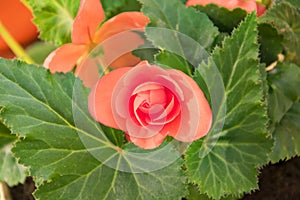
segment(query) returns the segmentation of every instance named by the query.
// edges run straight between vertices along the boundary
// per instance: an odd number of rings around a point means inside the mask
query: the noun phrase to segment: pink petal
[[[200,138],[206,135],[210,129],[212,121],[212,114],[210,106],[203,93],[197,84],[193,79],[182,72],[178,70],[171,69],[172,76],[174,80],[178,80],[181,87],[184,93],[185,99],[181,104],[181,116],[184,121],[181,121],[180,127],[178,132],[170,132],[169,136],[170,135],[176,139],[183,142],[191,142]],[[182,79],[180,82],[180,77]]]
[[[104,20],[105,14],[104,16],[104,11],[100,2],[100,0],[82,0],[80,6],[79,10],[73,24],[72,37],[72,42],[75,44],[88,44],[92,42],[92,39],[101,22]]]
[[[153,149],[160,146],[165,138],[167,136],[163,134],[158,133],[160,134],[153,135],[155,136],[148,138],[138,138],[131,136],[127,134],[126,135],[127,140],[132,142],[137,146],[144,149]]]
[[[128,72],[131,68],[129,67],[126,67],[115,70],[114,70],[101,78],[94,87],[89,95],[89,104],[88,102],[90,114],[94,117],[94,119],[103,124],[117,129],[120,129],[116,122],[112,113],[112,94],[116,85],[116,84],[122,76]]]
[[[224,7],[230,10],[232,10],[236,8],[240,8],[245,10],[249,13],[256,10],[256,1],[254,0],[215,0],[188,0],[186,3],[187,6],[191,6],[200,5],[205,6],[209,4],[214,4],[220,6],[220,7]]]
[[[83,45],[65,44],[48,55],[48,56],[45,60],[43,65],[44,67],[50,69],[51,73],[59,72],[63,72],[65,73],[71,71],[75,66],[80,57],[83,55],[86,49],[86,47],[87,46]]]
[[[257,4],[257,15],[259,16],[263,15],[266,11],[266,6],[262,4],[258,3]]]
[[[113,106],[112,107],[114,116],[118,125],[122,130],[127,131],[128,127],[128,123],[125,121],[131,120],[131,114],[129,110],[129,104],[131,97],[134,93],[137,88],[146,82],[152,82],[150,81],[156,82],[151,79],[154,79],[156,74],[160,74],[163,73],[167,74],[167,72],[157,67],[149,66],[147,62],[142,62],[136,66],[129,72],[124,76],[120,80],[117,84],[114,90],[112,98],[113,102]],[[131,135],[136,133],[130,133]]]
[[[167,124],[158,132],[154,136],[145,138],[135,137],[128,134],[126,134],[126,136],[127,140],[134,143],[135,145],[140,147],[144,149],[151,149],[159,147],[162,143],[167,135],[170,135],[171,133],[175,133],[178,131],[181,120],[180,116],[177,117],[177,118],[172,121],[172,123]]]

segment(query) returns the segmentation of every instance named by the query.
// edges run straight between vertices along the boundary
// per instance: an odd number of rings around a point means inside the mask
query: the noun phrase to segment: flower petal
[[[58,72],[62,72],[66,73],[67,72],[72,71],[78,60],[84,53],[86,49],[86,47],[87,46],[83,45],[65,44],[48,55],[43,65],[44,67],[49,69],[53,73]]]
[[[98,44],[100,43],[104,51],[104,58],[103,58],[105,65],[114,68],[118,68],[126,66],[133,66],[140,62],[140,59],[132,55],[131,51],[137,48],[144,43],[144,39],[136,32],[138,31],[143,32],[145,27],[150,20],[140,12],[125,12],[121,13],[110,19],[102,25],[98,32],[96,33],[94,38],[94,42]]]
[[[181,117],[179,116],[177,116],[171,123],[165,124],[161,130],[151,137],[141,138],[143,137],[135,137],[131,135],[127,134],[126,135],[126,139],[129,141],[134,143],[135,145],[145,149],[152,149],[160,146],[164,140],[167,135],[171,135],[173,133],[177,133],[181,122]]]
[[[82,0],[80,6],[79,10],[73,24],[72,37],[72,42],[75,44],[88,44],[92,42],[92,39],[101,22],[104,20],[105,14],[104,16],[104,11],[101,4],[99,0]]]
[[[210,129],[212,121],[212,114],[210,106],[204,95],[202,91],[197,84],[193,79],[182,72],[178,70],[170,69],[170,74],[174,80],[178,80],[178,83],[182,89],[184,93],[184,100],[181,104],[181,119],[184,119],[184,123],[182,120],[179,129],[177,132],[171,131],[169,135],[180,141],[185,142],[191,142],[200,138],[206,135]]]
[[[108,67],[109,66],[113,68],[118,68],[122,67],[133,66],[140,62],[140,59],[132,55],[131,52],[136,49],[141,45],[144,44],[144,39],[136,32],[134,32],[130,30],[131,31],[125,31],[114,35],[102,42],[101,43],[97,48],[101,48],[103,52],[104,53],[99,56],[102,61],[104,68]]]
[[[112,113],[112,94],[114,90],[116,84],[121,78],[121,77],[131,69],[131,67],[125,67],[113,71],[104,76],[101,79],[100,78],[90,94],[89,95],[89,110],[90,114],[94,117],[94,119],[103,124],[117,129],[120,129],[115,120]]]
[[[90,57],[87,57],[81,61],[77,66],[75,72],[75,76],[78,76],[83,82],[86,87],[91,88],[96,84],[99,78],[99,73],[98,64],[97,60]]]
[[[236,8],[240,8],[245,10],[249,13],[256,10],[256,1],[254,0],[225,0],[227,1],[221,0],[188,0],[186,4],[187,6],[191,6],[200,5],[205,6],[209,4],[215,4],[221,7],[224,7],[230,10],[232,10]]]
[[[97,43],[101,42],[114,35],[121,32],[130,30],[135,29],[139,29],[143,28],[149,23],[149,19],[144,15],[140,12],[124,12],[115,16],[104,23],[99,30],[95,35],[95,42]]]
[[[262,4],[258,3],[257,4],[257,15],[259,16],[263,15],[266,11],[266,6]]]
[[[126,139],[131,142],[132,142],[137,146],[144,149],[153,149],[160,146],[165,138],[166,136],[166,135],[158,133],[152,137],[148,138],[138,138],[131,136],[127,134],[126,135]]]

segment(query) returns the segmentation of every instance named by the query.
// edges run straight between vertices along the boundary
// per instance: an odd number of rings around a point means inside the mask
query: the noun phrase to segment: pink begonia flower
[[[209,104],[202,91],[193,79],[182,72],[174,69],[169,69],[165,70],[155,65],[149,65],[147,61],[143,61],[134,67],[125,67],[114,70],[100,78],[92,90],[89,96],[89,110],[94,119],[107,126],[122,130],[126,133],[126,138],[138,146],[145,149],[152,149],[157,147],[162,143],[166,136],[171,136],[180,141],[185,142],[191,142],[200,138],[206,135],[211,127],[212,119],[212,112]]]
[[[236,8],[240,8],[243,9],[249,13],[253,12],[251,11],[256,11],[258,16],[262,15],[265,11],[266,9],[264,5],[256,2],[255,0],[188,0],[186,3],[187,6],[191,6],[200,5],[205,6],[209,4],[215,4],[221,7],[224,7],[230,10],[232,10]]]
[[[117,15],[105,22],[99,27],[99,26],[105,17],[103,8],[99,0],[82,0],[76,17],[74,20],[71,36],[73,43],[65,44],[51,53],[46,59],[44,63],[44,67],[49,68],[52,73],[57,72],[63,72],[65,73],[73,70],[76,64],[77,67],[74,75],[81,77],[80,71],[81,71],[82,65],[87,59],[89,54],[93,48],[113,35],[126,31],[139,29],[138,30],[143,29],[148,24],[149,19],[140,12],[125,12]],[[109,64],[111,67],[116,68],[127,66],[133,66],[141,60],[133,55],[129,52],[124,55],[120,56],[120,58]],[[98,75],[96,66],[91,66],[96,69],[91,69],[89,80],[86,76],[83,80],[86,85],[91,87],[94,79],[98,80]],[[107,56],[117,48],[127,45],[126,41],[123,42],[118,39],[118,46],[111,44],[107,45],[103,51]],[[136,32],[135,37],[134,43],[131,45],[136,48],[145,42]]]

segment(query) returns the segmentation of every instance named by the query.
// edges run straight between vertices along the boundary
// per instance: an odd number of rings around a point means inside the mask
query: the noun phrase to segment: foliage
[[[30,65],[21,61],[0,59],[0,181],[5,181],[11,186],[23,181],[26,175],[34,176],[37,188],[34,194],[37,199],[179,199],[238,199],[246,193],[258,188],[258,180],[259,168],[269,162],[276,162],[300,155],[300,11],[300,4],[298,0],[276,0],[263,16],[258,17],[253,13],[248,13],[238,8],[231,11],[214,5],[189,7],[185,6],[183,0],[125,0],[107,1],[101,0],[107,19],[121,12],[139,10],[151,20],[142,36],[147,40],[145,47],[150,49],[137,50],[133,53],[164,68],[171,68],[180,70],[191,76],[203,91],[211,106],[213,114],[212,128],[207,136],[189,144],[183,144],[167,138],[159,148],[151,150],[141,149],[126,141],[124,132],[100,124],[93,119],[88,110],[88,97],[90,90],[71,72],[66,74],[60,73],[52,74],[46,69],[37,65]],[[80,4],[80,0],[22,0],[33,10],[34,20],[40,32],[40,39],[58,46],[70,42],[72,25]],[[46,54],[53,48],[46,43],[42,43],[28,51],[41,64]]]
[[[2,181],[6,182],[9,186],[13,186],[18,184],[19,183],[23,183],[26,177],[26,172],[25,168],[17,163],[16,159],[13,155],[11,151],[12,143],[16,141],[17,137],[11,134],[9,129],[1,122],[0,123],[0,175],[0,181]]]

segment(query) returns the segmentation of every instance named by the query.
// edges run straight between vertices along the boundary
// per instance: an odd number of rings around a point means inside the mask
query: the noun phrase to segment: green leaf
[[[264,102],[263,82],[258,59],[257,30],[256,18],[255,14],[250,14],[245,20],[232,34],[232,37],[224,39],[223,48],[216,48],[207,64],[203,63],[196,71],[194,77],[196,81],[203,78],[206,82],[212,98],[213,120],[212,128],[204,140],[200,140],[192,143],[186,154],[186,165],[190,182],[197,184],[201,192],[215,199],[219,199],[226,195],[238,196],[245,192],[258,188],[257,181],[258,170],[257,167],[266,163],[267,159],[273,143],[268,137],[266,128],[267,120],[266,105]],[[217,90],[223,86],[213,77],[217,74],[212,70],[215,65],[218,69],[223,81],[224,93]],[[224,122],[223,128],[219,126]]]
[[[298,10],[290,4],[286,2],[281,2],[283,3],[276,4],[267,10],[266,14],[259,18],[260,23],[268,23],[276,28],[279,33],[283,36],[283,46],[286,52],[286,59],[294,61],[300,64],[300,14]]]
[[[7,145],[0,148],[0,182],[5,182],[11,187],[24,182],[26,177],[26,169],[22,166],[17,163],[17,161],[13,155],[12,155],[11,151],[12,144]],[[2,139],[1,136],[0,139]]]
[[[277,61],[279,52],[280,53],[282,53],[283,49],[283,44],[282,46],[283,39],[282,35],[279,35],[279,34],[275,28],[274,28],[269,24],[261,23],[263,24],[259,24],[258,28],[259,34],[259,39],[261,58],[261,62],[263,62],[267,64],[268,65],[275,61]]]
[[[246,11],[239,8],[233,10],[229,10],[223,7],[220,7],[214,4],[208,4],[210,5],[202,6],[196,6],[196,9],[202,12],[207,14],[208,16],[219,29],[222,33],[223,32],[231,33],[233,29],[237,27],[244,18],[246,17],[247,13]]]
[[[39,41],[32,44],[26,48],[26,52],[34,62],[36,64],[42,65],[47,56],[54,50],[57,48],[56,46],[50,43]]]
[[[116,146],[107,138],[100,125],[90,117],[87,104],[88,90],[84,87],[79,79],[75,79],[72,74],[53,74],[41,67],[32,66],[16,61],[7,61],[0,58],[0,105],[5,106],[5,111],[0,115],[12,129],[26,138],[18,142],[12,151],[19,158],[19,162],[30,168],[30,174],[40,182],[35,195],[37,199],[60,199],[64,200],[73,199],[163,199],[179,199],[185,195],[186,191],[184,184],[186,179],[181,169],[182,161],[179,154],[171,145],[167,145],[153,151],[140,150],[136,152]]]
[[[211,49],[213,44],[214,40],[218,34],[218,30],[209,19],[206,14],[197,11],[193,8],[187,7],[178,0],[170,0],[166,1],[156,0],[139,0],[143,3],[142,10],[143,13],[150,18],[150,22],[147,27],[153,27],[170,29],[176,31],[177,31],[190,37],[196,41],[206,49]],[[146,29],[147,37],[154,42],[154,45],[163,49],[171,43],[174,45],[170,40],[174,38],[164,37],[158,29]],[[178,41],[174,40],[176,45]],[[174,37],[176,40],[176,35]]]
[[[282,64],[278,64],[275,69],[268,74],[269,94],[269,114],[271,121],[271,125],[274,126],[280,122],[284,116],[292,106],[296,102],[300,99],[300,90],[299,86],[300,84],[300,69],[297,65],[293,64],[288,64],[284,63]]]
[[[189,188],[189,193],[187,197],[185,198],[188,200],[213,200],[213,199],[208,197],[207,195],[203,194],[201,194],[198,190],[197,186],[193,185],[190,184],[188,190]],[[221,200],[236,200],[240,199],[240,198],[232,196],[228,196],[228,197],[221,198]]]
[[[140,2],[139,4],[138,0],[117,0],[111,1],[101,0],[102,5],[104,10],[105,10],[105,15],[107,19],[112,17],[122,12],[133,11],[139,11],[141,7]]]
[[[192,75],[193,67],[187,62],[192,62],[192,65],[197,66],[200,64],[191,60],[196,59],[201,60],[201,56],[198,54],[200,50],[205,58],[208,54],[205,50],[209,51],[213,48],[215,39],[218,34],[218,30],[204,13],[198,12],[193,8],[187,7],[178,0],[163,1],[157,0],[139,0],[143,3],[142,12],[151,19],[146,30],[146,36],[161,52],[156,55],[155,60],[156,64],[160,65],[164,65],[181,70],[187,74]],[[200,44],[201,49],[196,46]]]
[[[279,2],[285,2],[283,1],[288,2],[295,7],[299,9],[300,9],[300,1],[298,0],[276,0]]]
[[[286,113],[281,121],[276,127],[275,132],[274,130],[273,135],[275,142],[273,150],[270,156],[273,163],[280,161],[278,160],[284,160],[289,159],[295,156],[299,156],[300,154],[300,134],[299,136],[300,128],[300,102],[296,102],[298,103],[293,104],[290,110]]]
[[[187,74],[191,73],[191,70],[189,65],[185,59],[184,58],[177,55],[168,51],[161,51],[160,53],[155,56],[155,61],[161,65],[161,66],[165,66],[171,68],[180,70]]]
[[[124,6],[124,5],[126,1],[127,0],[118,0],[110,1],[100,0],[104,10],[105,10],[106,16],[109,15],[107,16],[113,15],[111,16],[115,15],[113,13],[117,12],[117,10],[123,6]]]
[[[300,81],[300,67],[294,64],[288,64],[284,63],[276,66],[276,68],[268,74],[269,90],[269,114],[271,121],[271,129],[275,142],[273,150],[270,156],[273,163],[274,162],[278,162],[280,160],[288,159],[292,157],[300,154],[300,138],[299,134],[300,128],[300,114],[300,87],[299,89]]]
[[[11,152],[12,143],[17,140],[17,136],[11,135],[10,130],[4,125],[0,121],[0,182],[6,182],[9,186],[13,186],[18,184],[19,183],[23,183],[26,177],[25,172],[25,168],[18,164],[16,160],[13,156]]]
[[[4,147],[3,146],[11,143],[17,139],[17,137],[13,135],[11,135],[10,131],[0,120],[0,148]]]
[[[123,131],[112,128],[102,125],[101,126],[101,127],[103,130],[107,138],[115,145],[122,148],[124,143],[124,141],[126,141],[124,134],[124,132]]]
[[[61,45],[65,43],[69,43],[71,40],[71,33],[73,22],[79,8],[80,0],[42,0],[44,1],[38,0],[21,0],[26,4],[32,9],[34,16],[34,22],[37,26],[40,32],[39,37],[45,41],[52,42],[57,45]]]

